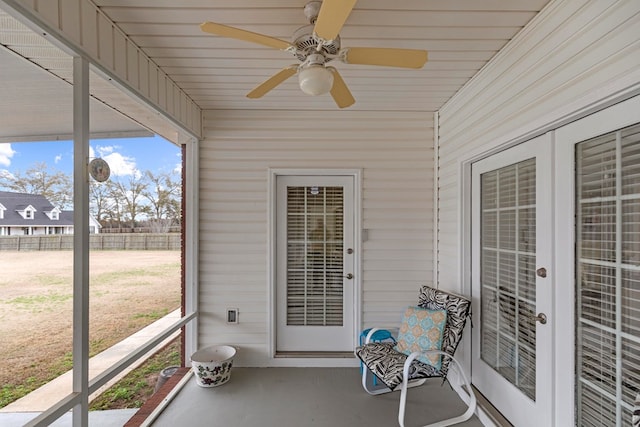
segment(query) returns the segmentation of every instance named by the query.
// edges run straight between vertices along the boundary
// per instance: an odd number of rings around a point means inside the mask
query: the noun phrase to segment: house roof
[[[58,220],[51,220],[47,214],[57,208],[49,202],[47,198],[41,195],[36,195],[12,192],[0,191],[0,204],[5,207],[4,217],[0,219],[0,226],[30,226],[34,227],[53,226],[73,226],[73,211],[60,211]],[[35,209],[33,219],[26,219],[19,213],[30,206]]]

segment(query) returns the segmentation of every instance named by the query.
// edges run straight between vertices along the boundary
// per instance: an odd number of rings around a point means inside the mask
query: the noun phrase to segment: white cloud
[[[105,157],[110,154],[114,153],[116,149],[121,147],[115,146],[97,146],[97,150],[99,154],[101,157]]]
[[[0,143],[0,165],[6,166],[10,166],[11,162],[11,159],[15,153],[15,152],[12,148],[10,143]]]
[[[112,176],[134,176],[138,179],[142,174],[137,168],[135,158],[125,156],[118,152],[116,150],[122,147],[116,145],[106,146],[99,145],[94,148],[90,146],[90,158],[94,158],[99,157],[104,159],[109,165]]]
[[[128,157],[124,156],[119,153],[114,152],[103,157],[104,160],[109,164],[112,176],[128,176],[132,175],[137,177],[140,175],[140,171],[137,170],[136,165],[135,159]]]
[[[8,180],[14,180],[15,178],[15,176],[9,171],[5,169],[0,169],[0,177],[2,177]]]
[[[182,170],[182,160],[180,162],[176,164],[175,168],[173,170],[174,173],[181,174]],[[181,151],[180,151],[176,153],[176,156],[182,159],[182,153]]]
[[[59,163],[62,159],[62,155],[60,154],[55,156],[54,161],[55,164]]]

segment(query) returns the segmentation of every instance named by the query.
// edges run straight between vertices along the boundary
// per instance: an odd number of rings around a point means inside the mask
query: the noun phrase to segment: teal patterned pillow
[[[410,306],[405,310],[397,339],[396,350],[408,355],[415,351],[435,350],[440,350],[442,345],[443,333],[446,322],[446,311],[439,309],[434,310],[420,307],[416,307]],[[427,355],[421,355],[417,359],[426,364],[428,364],[439,370],[441,367],[441,357],[439,354]]]

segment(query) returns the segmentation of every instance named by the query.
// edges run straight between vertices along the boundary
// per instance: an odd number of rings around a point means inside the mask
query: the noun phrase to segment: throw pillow
[[[401,352],[408,355],[415,351],[440,350],[442,345],[443,333],[446,322],[446,311],[438,309],[434,310],[420,307],[415,307],[411,306],[406,309],[400,326],[396,347],[397,351]],[[417,359],[426,364],[428,364],[439,370],[441,367],[441,357],[438,353],[429,355],[421,355]]]

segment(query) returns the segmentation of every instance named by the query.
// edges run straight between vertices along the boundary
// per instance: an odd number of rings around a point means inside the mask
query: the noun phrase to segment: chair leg
[[[390,389],[380,381],[381,385],[373,385],[373,380],[374,374],[364,365],[362,372],[362,385],[364,389],[368,394],[372,395],[376,395],[388,393],[393,390]],[[426,382],[426,379],[418,379],[409,381],[407,387],[410,388],[422,385]]]
[[[392,391],[384,384],[378,385],[373,386],[373,375],[365,365],[362,370],[362,385],[364,389],[368,394],[373,395],[377,395],[387,393]]]
[[[401,387],[400,406],[399,404],[398,421],[400,426],[405,427],[404,421],[405,417],[407,390],[410,387],[408,383],[409,371],[409,367],[415,358],[422,354],[440,354],[449,357],[454,364],[458,373],[470,395],[470,398],[467,410],[461,415],[433,423],[423,426],[426,427],[444,427],[466,421],[474,414],[476,408],[477,400],[469,382],[466,377],[458,361],[452,356],[440,350],[431,350],[422,353],[418,352],[412,353],[407,359],[403,368],[403,382]]]

